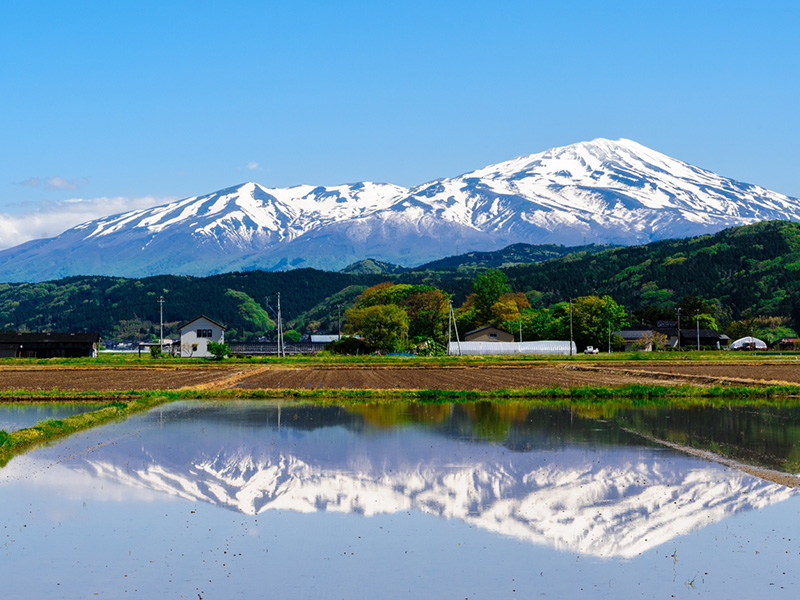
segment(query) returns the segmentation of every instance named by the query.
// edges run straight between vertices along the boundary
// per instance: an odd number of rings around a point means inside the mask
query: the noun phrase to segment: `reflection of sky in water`
[[[247,405],[247,417],[218,420],[217,408],[173,405],[158,412],[76,436],[55,447],[16,459],[0,472],[0,505],[10,524],[5,531],[3,568],[28,592],[115,597],[133,593],[170,597],[203,594],[282,597],[524,597],[541,594],[565,597],[591,591],[595,597],[650,597],[655,594],[708,592],[719,597],[767,593],[798,584],[789,567],[798,560],[797,497],[783,488],[719,466],[659,448],[632,445],[609,445],[572,439],[555,445],[535,430],[528,437],[542,441],[526,452],[464,438],[443,427],[377,430],[346,416],[313,425],[285,420],[277,430],[274,408],[252,412],[252,405],[238,404],[225,410],[235,413]],[[54,566],[34,576],[27,569],[43,563]]]
[[[0,429],[9,432],[34,426],[40,421],[51,419],[59,419],[94,410],[101,405],[95,404],[81,404],[77,403],[61,404],[52,404],[38,403],[24,404],[14,403],[12,404],[0,404]]]

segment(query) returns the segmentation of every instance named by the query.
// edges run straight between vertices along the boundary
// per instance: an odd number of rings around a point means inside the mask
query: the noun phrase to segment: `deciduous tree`
[[[484,273],[478,276],[473,281],[473,287],[476,325],[480,326],[490,324],[493,318],[492,306],[505,294],[508,294],[512,292],[507,276],[503,272],[496,269],[490,269]]]
[[[375,349],[383,351],[394,351],[402,348],[407,337],[409,328],[409,321],[408,316],[404,310],[395,304],[383,304],[362,308],[351,308],[346,313],[346,332],[361,334],[369,345]]]

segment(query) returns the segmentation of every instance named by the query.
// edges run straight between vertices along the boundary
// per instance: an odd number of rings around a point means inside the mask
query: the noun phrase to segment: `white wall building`
[[[577,348],[574,342],[564,341],[505,342],[486,342],[482,341],[456,342],[451,341],[448,346],[448,355],[564,355],[577,354]]]
[[[203,315],[201,315],[179,326],[180,340],[180,357],[210,357],[212,356],[208,349],[207,345],[209,341],[224,343],[224,336],[225,326]]]

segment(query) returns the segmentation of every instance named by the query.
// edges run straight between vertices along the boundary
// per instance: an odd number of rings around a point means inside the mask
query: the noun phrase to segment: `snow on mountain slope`
[[[367,257],[410,266],[468,250],[496,250],[512,243],[558,243],[571,246],[586,243],[638,244],[661,239],[710,233],[726,227],[772,219],[800,221],[800,201],[756,186],[741,183],[690,165],[630,141],[597,139],[516,158],[453,178],[437,180],[409,189],[393,185],[367,182],[325,187],[302,186],[271,190],[253,182],[146,210],[134,211],[85,223],[49,240],[37,240],[0,252],[0,281],[31,281],[81,274],[141,276],[163,273],[202,275],[232,270],[260,268],[270,270],[304,267],[337,269]]]

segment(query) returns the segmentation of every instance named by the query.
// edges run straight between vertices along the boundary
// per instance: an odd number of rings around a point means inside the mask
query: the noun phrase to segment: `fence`
[[[278,355],[278,342],[227,342],[231,354],[256,355]],[[297,342],[295,343],[286,343],[284,347],[285,349],[285,354],[310,354],[324,350],[328,343],[312,342]]]

